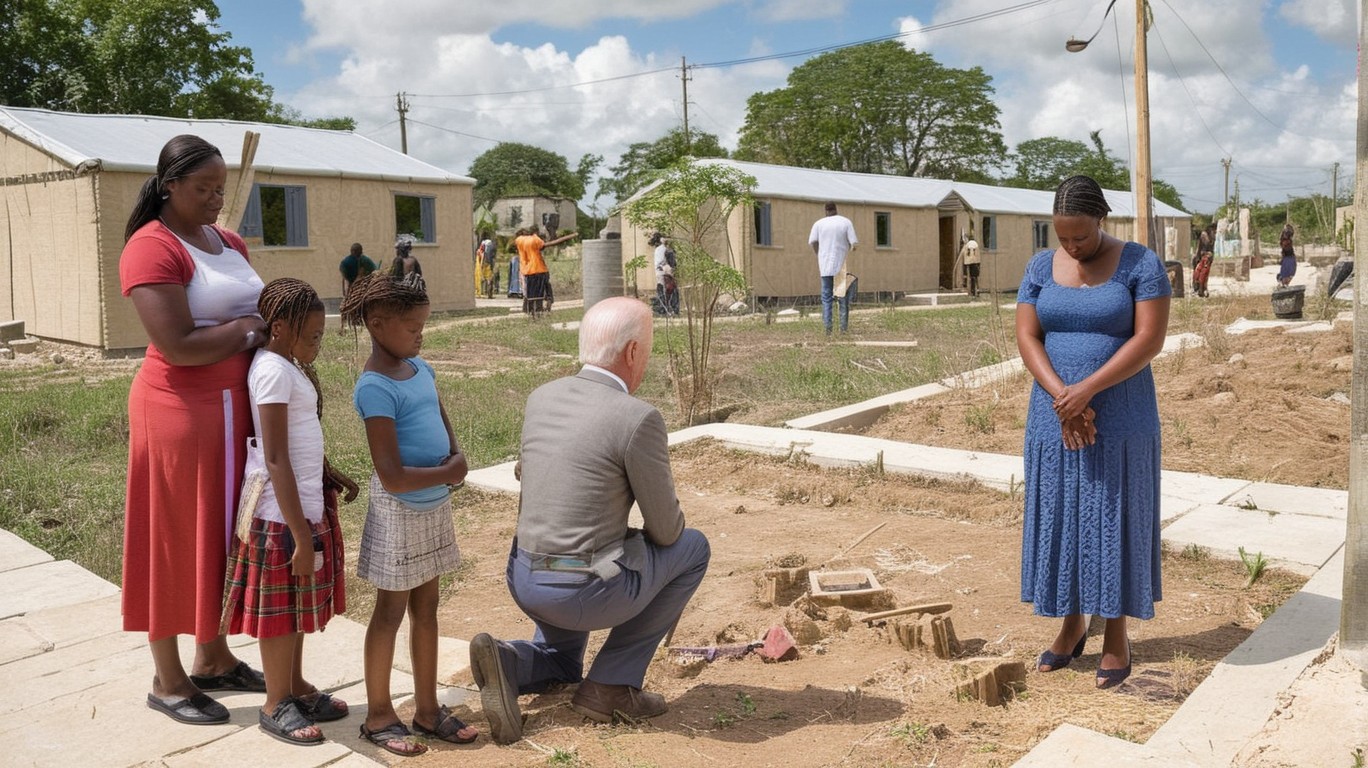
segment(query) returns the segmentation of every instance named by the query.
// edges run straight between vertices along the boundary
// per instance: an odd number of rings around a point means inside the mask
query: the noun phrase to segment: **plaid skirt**
[[[234,537],[234,550],[229,559],[220,628],[221,632],[231,634],[245,633],[258,639],[277,637],[295,633],[322,631],[332,616],[345,610],[345,597],[342,538],[338,521],[336,492],[329,489],[324,492],[324,519],[312,526],[313,535],[322,543],[323,564],[311,578],[295,578],[290,571],[290,555],[294,541],[286,524],[253,518],[247,542]],[[300,545],[313,549],[312,540]]]
[[[374,474],[369,484],[369,505],[358,558],[357,575],[380,589],[391,591],[408,591],[454,569],[460,564],[460,553],[456,542],[450,497],[433,509],[421,511],[413,509],[386,491]]]

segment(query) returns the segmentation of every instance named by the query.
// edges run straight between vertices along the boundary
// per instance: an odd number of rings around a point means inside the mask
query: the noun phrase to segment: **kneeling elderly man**
[[[500,641],[483,632],[471,640],[472,671],[495,742],[507,744],[522,738],[522,720],[516,696],[543,691],[554,684],[579,683],[571,709],[598,722],[650,718],[668,710],[662,695],[641,690],[649,661],[704,577],[710,557],[709,543],[701,532],[685,527],[670,468],[665,422],[656,408],[632,396],[645,376],[653,335],[651,310],[644,304],[631,298],[611,298],[594,305],[583,317],[579,338],[580,373],[542,385],[529,396],[522,435],[520,514],[507,568],[507,584],[516,603],[537,625],[532,641]],[[602,629],[611,630],[585,678],[583,664],[589,632]],[[628,528],[628,514],[635,500],[644,520],[644,531]]]

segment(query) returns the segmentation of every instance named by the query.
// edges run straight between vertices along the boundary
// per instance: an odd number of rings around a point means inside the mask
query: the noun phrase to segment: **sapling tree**
[[[713,412],[714,384],[720,371],[715,369],[711,356],[714,322],[721,296],[743,297],[748,291],[745,276],[738,263],[740,256],[729,238],[728,220],[737,207],[747,211],[754,203],[751,192],[757,180],[734,167],[712,163],[698,163],[684,157],[665,170],[652,190],[626,204],[623,212],[627,221],[647,231],[664,232],[676,254],[675,278],[680,295],[686,342],[682,351],[669,346],[669,360],[680,411],[688,425],[705,422]]]

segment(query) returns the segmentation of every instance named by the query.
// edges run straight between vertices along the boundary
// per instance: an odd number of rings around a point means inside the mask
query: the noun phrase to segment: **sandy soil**
[[[1136,674],[1116,692],[1093,690],[1098,641],[1071,668],[1047,675],[1029,671],[1023,690],[1004,706],[992,707],[956,697],[957,667],[981,659],[1031,661],[1054,637],[1056,622],[1034,618],[1018,596],[1020,498],[977,486],[837,471],[731,452],[703,443],[674,451],[675,472],[690,524],[709,534],[714,556],[707,578],[682,618],[672,644],[694,646],[757,640],[771,625],[809,621],[822,635],[793,661],[766,663],[756,656],[685,667],[660,653],[648,672],[647,687],[665,694],[671,711],[645,725],[590,725],[568,708],[573,688],[523,699],[527,739],[505,748],[483,739],[471,748],[441,745],[412,765],[749,766],[1009,765],[1059,724],[1066,721],[1140,741],[1146,740],[1218,661],[1303,582],[1296,576],[1273,571],[1247,590],[1240,565],[1170,552],[1164,563],[1166,598],[1156,620],[1133,625]],[[832,608],[814,612],[760,601],[763,569],[800,562],[815,569],[871,568],[897,605],[946,600],[961,647],[958,659],[947,661],[891,643],[887,628],[858,621],[864,611]],[[485,630],[498,637],[530,637],[531,625],[512,603],[503,581],[504,554],[514,527],[513,499],[472,493],[462,500],[460,541],[467,560],[439,615],[443,633],[466,638]],[[475,697],[459,714],[483,729],[486,725]]]

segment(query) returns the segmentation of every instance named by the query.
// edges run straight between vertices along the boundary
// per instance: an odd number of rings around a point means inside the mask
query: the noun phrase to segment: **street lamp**
[[[1135,234],[1137,241],[1149,248],[1153,248],[1151,203],[1152,195],[1149,124],[1149,106],[1147,76],[1146,15],[1146,0],[1136,0],[1136,14],[1137,24],[1134,67],[1136,107],[1137,111],[1136,170],[1135,195],[1136,199]],[[1100,31],[1116,2],[1111,0],[1097,31],[1085,41],[1071,37],[1065,44],[1066,51],[1074,53],[1084,50]]]

